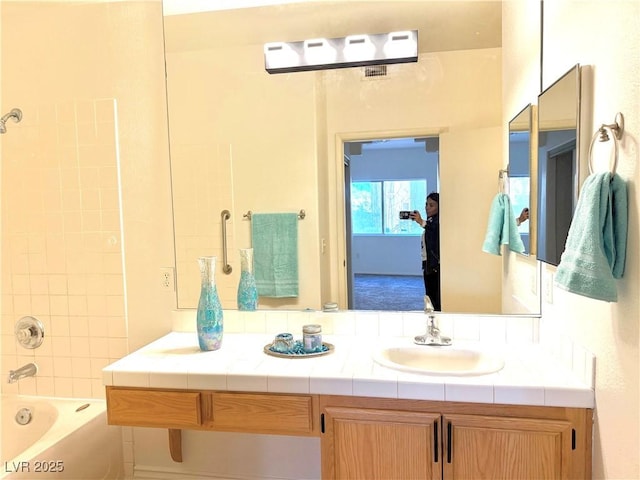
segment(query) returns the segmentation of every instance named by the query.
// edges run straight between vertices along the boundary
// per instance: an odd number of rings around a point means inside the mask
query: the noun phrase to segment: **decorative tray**
[[[272,349],[274,343],[270,343],[264,346],[264,353],[271,356],[283,358],[303,358],[316,357],[326,355],[332,353],[334,350],[334,345],[330,343],[324,342],[322,343],[323,350],[318,352],[311,352],[309,353],[298,350],[296,350],[286,353],[276,351]]]

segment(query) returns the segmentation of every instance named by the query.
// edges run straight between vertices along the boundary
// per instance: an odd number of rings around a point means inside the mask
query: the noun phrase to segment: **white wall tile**
[[[72,378],[72,396],[79,398],[91,398],[92,394],[92,387],[91,380],[87,378]]]
[[[55,388],[54,381],[53,377],[49,377],[41,376],[39,372],[36,379],[37,391],[38,396],[55,396]]]
[[[353,395],[353,385],[352,376],[348,375],[343,377],[328,377],[324,378],[315,376],[310,379],[310,393],[315,394],[346,395]]]
[[[395,383],[373,379],[354,379],[353,384],[353,394],[357,396],[370,396],[386,398],[398,398],[398,388],[397,383]]]
[[[474,341],[479,341],[481,328],[481,318],[473,316],[456,316],[454,320],[454,326],[453,337],[455,340]]]
[[[471,402],[494,403],[493,385],[465,385],[450,383],[445,384],[445,401]]]
[[[520,405],[545,405],[545,392],[543,387],[532,387],[520,385],[516,387],[496,385],[494,388],[494,399],[496,403]]]
[[[73,385],[71,377],[55,377],[54,379],[55,395],[63,397],[73,397]]]
[[[401,375],[398,379],[398,398],[422,400],[443,401],[445,400],[445,386],[444,382],[439,382],[435,381],[427,384],[420,382],[411,381],[410,375]]]
[[[339,335],[354,335],[356,330],[355,323],[355,317],[353,312],[345,311],[341,311],[339,312],[332,312],[327,314],[333,316],[333,326],[334,334]]]

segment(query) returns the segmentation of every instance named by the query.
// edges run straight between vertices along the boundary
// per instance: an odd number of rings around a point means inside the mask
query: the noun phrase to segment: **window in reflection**
[[[409,219],[399,219],[399,211],[413,211],[416,206],[421,204],[426,196],[427,186],[426,180],[385,180],[381,181],[352,182],[351,187],[351,207],[353,234],[421,235],[421,227]]]
[[[382,233],[382,182],[355,182],[351,184],[351,217],[353,234],[377,234]]]

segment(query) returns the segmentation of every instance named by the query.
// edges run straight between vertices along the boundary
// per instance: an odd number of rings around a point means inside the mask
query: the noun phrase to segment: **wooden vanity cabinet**
[[[168,428],[170,454],[175,461],[182,462],[181,429],[188,429],[321,437],[322,479],[356,480],[461,479],[477,480],[512,479],[591,479],[591,447],[592,409],[508,405],[298,394],[204,391],[118,387],[108,386],[106,390],[108,423],[114,425]]]
[[[498,479],[591,479],[591,410],[550,407],[539,407],[344,397],[320,397],[320,409],[323,421],[322,448],[322,479],[457,479],[489,480]]]

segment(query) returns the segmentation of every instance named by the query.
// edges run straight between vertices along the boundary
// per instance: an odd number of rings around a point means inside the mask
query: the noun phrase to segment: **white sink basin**
[[[469,348],[458,348],[450,346],[413,346],[388,347],[377,350],[373,356],[374,361],[383,366],[397,370],[413,373],[448,376],[468,376],[488,374],[501,370],[504,366],[504,358],[498,355]]]

